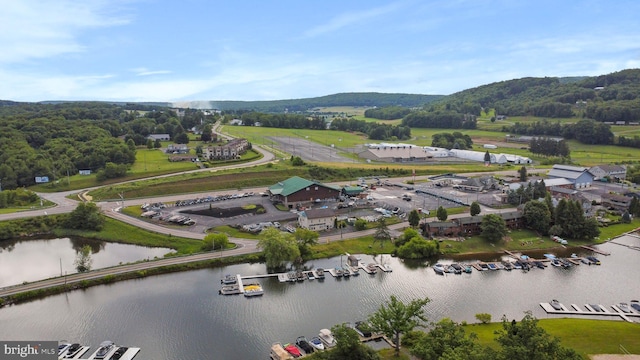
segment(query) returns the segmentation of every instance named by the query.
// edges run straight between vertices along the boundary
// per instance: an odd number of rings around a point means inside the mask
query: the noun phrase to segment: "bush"
[[[491,318],[492,318],[491,314],[485,313],[479,313],[475,315],[476,319],[482,323],[482,324],[486,324],[491,322]]]
[[[366,229],[367,227],[367,221],[363,219],[357,219],[354,224],[355,229],[359,231],[362,231]]]

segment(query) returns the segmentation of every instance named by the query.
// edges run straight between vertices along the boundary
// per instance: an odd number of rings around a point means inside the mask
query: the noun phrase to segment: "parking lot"
[[[381,216],[391,217],[395,215],[405,220],[409,212],[414,209],[427,213],[433,213],[440,205],[445,208],[458,207],[478,200],[499,203],[499,199],[494,195],[502,191],[480,193],[463,191],[452,186],[436,186],[436,182],[432,181],[420,183],[414,185],[385,179],[370,178],[357,181],[361,186],[366,184],[369,189],[358,198],[345,198],[342,202],[334,199],[307,205],[314,208],[332,208],[339,219],[362,218],[374,221]],[[260,229],[276,223],[284,230],[297,226],[297,212],[279,210],[272,203],[268,196],[262,196],[263,192],[249,192],[234,192],[213,194],[196,198],[184,198],[171,203],[162,204],[163,208],[151,206],[144,211],[149,215],[154,212],[150,217],[158,221],[171,222],[188,226],[191,231],[204,232],[208,229],[222,225],[239,226],[246,226],[251,229]],[[184,213],[184,210],[204,210],[212,207],[225,208],[242,207],[247,205],[262,205],[266,211],[262,214],[245,214],[223,218]]]

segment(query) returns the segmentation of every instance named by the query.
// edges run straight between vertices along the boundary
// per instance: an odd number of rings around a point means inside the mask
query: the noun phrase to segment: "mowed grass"
[[[331,107],[320,107],[314,108],[316,112],[327,113],[343,113],[347,115],[356,116],[364,116],[364,112],[371,107],[363,106],[335,106]]]
[[[300,138],[327,146],[333,145],[340,148],[351,147],[370,142],[364,134],[330,130],[291,129],[241,126],[233,126],[227,125],[222,127],[221,131],[235,137],[241,137],[246,138],[251,142],[255,144],[262,144],[270,146],[274,145],[274,142],[266,137],[285,137]]]
[[[561,319],[540,319],[538,325],[550,334],[559,338],[562,345],[574,349],[586,359],[589,354],[620,354],[619,345],[624,346],[631,354],[640,354],[640,325],[621,321],[563,318]],[[494,340],[495,336],[494,332],[502,329],[502,323],[467,325],[464,330],[468,333],[476,333],[481,344],[495,348],[500,347]]]
[[[630,161],[640,161],[640,149],[627,147],[622,147],[610,145],[592,145],[580,143],[574,140],[570,140],[569,144],[571,151],[571,157],[574,162],[583,166],[591,166],[599,164],[620,163]]]
[[[159,247],[170,248],[176,250],[178,254],[191,254],[201,251],[202,242],[199,240],[177,237],[145,230],[110,218],[106,218],[105,227],[100,231],[85,231],[66,229],[59,229],[54,231],[56,236],[76,236],[94,239],[98,239],[111,242],[124,243],[150,247]]]
[[[331,258],[345,253],[377,255],[378,254],[388,254],[392,253],[396,246],[389,241],[385,241],[381,246],[380,242],[374,242],[373,236],[366,236],[355,239],[326,242],[326,240],[320,239],[320,243],[312,247],[313,258]]]
[[[107,186],[91,191],[90,194],[94,201],[99,201],[119,198],[119,194],[123,192],[125,199],[149,197],[161,195],[196,193],[200,192],[224,190],[238,190],[249,187],[268,186],[295,175],[300,175],[300,171],[283,163],[269,166],[256,166],[238,169],[218,171],[213,169],[209,172],[203,172],[183,174],[162,178],[138,181],[112,186]]]

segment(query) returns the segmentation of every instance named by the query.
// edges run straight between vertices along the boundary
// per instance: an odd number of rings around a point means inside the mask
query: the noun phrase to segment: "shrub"
[[[491,322],[491,318],[492,318],[491,314],[485,313],[479,313],[475,315],[476,319],[482,323],[482,324],[486,324]]]

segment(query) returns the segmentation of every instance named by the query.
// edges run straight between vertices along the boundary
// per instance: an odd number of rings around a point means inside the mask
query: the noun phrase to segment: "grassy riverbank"
[[[622,321],[562,318],[557,319],[540,319],[538,325],[552,335],[560,338],[562,345],[574,349],[586,359],[588,354],[620,354],[620,345],[624,346],[630,353],[640,354],[640,325],[636,323],[630,323]],[[488,324],[481,324],[467,325],[464,331],[476,333],[481,344],[496,348],[498,347],[494,340],[496,330],[502,329],[502,323],[492,323]]]
[[[170,248],[176,250],[175,255],[179,255],[192,254],[201,251],[202,241],[152,232],[110,218],[106,218],[104,228],[100,231],[73,230],[71,229],[56,229],[53,231],[54,235],[59,237],[72,236],[101,240],[112,242],[132,244],[149,247],[157,247]]]

